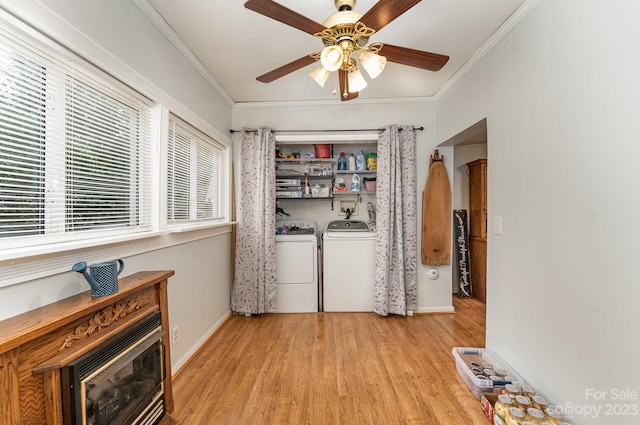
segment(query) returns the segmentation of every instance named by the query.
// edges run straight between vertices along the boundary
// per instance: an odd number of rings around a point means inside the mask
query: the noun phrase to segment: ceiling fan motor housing
[[[335,0],[334,3],[338,11],[347,10],[352,10],[355,6],[356,0]]]

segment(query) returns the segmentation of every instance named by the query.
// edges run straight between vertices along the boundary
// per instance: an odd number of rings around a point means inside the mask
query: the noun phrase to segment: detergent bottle
[[[350,153],[348,159],[348,170],[351,171],[355,171],[356,169],[356,162],[355,157],[353,153]]]
[[[347,161],[344,152],[340,152],[340,154],[338,160],[338,166],[337,168],[339,171],[342,170],[346,171],[347,169]]]
[[[366,170],[366,163],[365,156],[363,150],[360,150],[357,155],[356,158],[356,170],[361,171]]]
[[[360,178],[357,173],[356,175],[355,172],[352,177],[351,187],[351,191],[356,191],[354,192],[360,191]]]

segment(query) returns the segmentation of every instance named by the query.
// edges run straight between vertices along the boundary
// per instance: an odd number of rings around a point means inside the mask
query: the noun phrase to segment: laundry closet
[[[375,217],[377,150],[377,134],[357,134],[348,136],[308,137],[304,135],[279,135],[276,139],[276,170],[275,174],[276,218],[276,256],[278,312],[349,311],[373,311],[373,296],[375,277]]]

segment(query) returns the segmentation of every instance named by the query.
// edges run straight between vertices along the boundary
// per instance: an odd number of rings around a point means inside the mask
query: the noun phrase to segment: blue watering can
[[[86,262],[79,262],[72,266],[72,270],[82,274],[88,282],[91,287],[91,296],[95,297],[109,295],[118,291],[118,275],[123,271],[124,263],[121,259],[110,261],[89,265],[90,273],[86,273],[87,266]]]

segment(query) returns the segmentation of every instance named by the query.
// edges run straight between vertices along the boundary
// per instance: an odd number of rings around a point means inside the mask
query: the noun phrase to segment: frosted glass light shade
[[[320,65],[312,71],[309,74],[320,87],[324,87],[325,84],[329,77],[331,73],[330,71],[323,67],[323,65]]]
[[[363,51],[359,56],[360,62],[363,67],[371,78],[374,79],[381,74],[385,67],[387,61],[386,57],[367,51]]]
[[[348,91],[351,93],[356,93],[364,89],[367,85],[366,81],[359,70],[356,69],[348,73],[348,87],[349,87]]]
[[[343,50],[338,46],[335,45],[326,47],[322,50],[320,59],[323,67],[331,72],[336,71],[341,67],[343,59]]]

